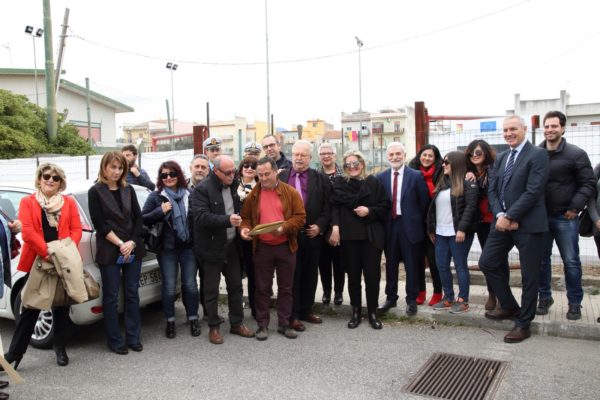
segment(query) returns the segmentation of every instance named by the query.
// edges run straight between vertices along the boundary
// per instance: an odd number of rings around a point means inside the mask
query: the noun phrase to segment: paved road
[[[225,344],[218,346],[208,343],[206,324],[200,337],[192,338],[183,322],[183,305],[177,304],[178,336],[171,341],[163,336],[164,323],[159,309],[143,310],[143,326],[144,352],[121,356],[108,352],[105,346],[101,323],[80,329],[67,350],[72,362],[65,368],[56,366],[54,352],[30,348],[19,367],[26,384],[8,388],[12,399],[247,399],[399,399],[424,399],[402,393],[402,387],[433,352],[446,352],[508,361],[510,365],[495,399],[599,399],[598,364],[600,357],[600,346],[593,341],[536,336],[522,344],[510,345],[502,343],[503,331],[440,325],[431,326],[431,322],[406,323],[388,322],[381,331],[373,331],[365,321],[355,330],[346,329],[347,315],[328,315],[322,325],[312,325],[295,340],[286,339],[272,330],[266,343],[225,334]],[[4,347],[8,346],[13,327],[13,321],[0,320],[0,330]]]

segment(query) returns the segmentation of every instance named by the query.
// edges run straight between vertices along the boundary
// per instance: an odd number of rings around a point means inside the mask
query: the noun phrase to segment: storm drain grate
[[[508,362],[443,353],[434,353],[407,385],[403,389],[407,392],[420,395],[452,400],[488,400],[492,399],[508,366]]]

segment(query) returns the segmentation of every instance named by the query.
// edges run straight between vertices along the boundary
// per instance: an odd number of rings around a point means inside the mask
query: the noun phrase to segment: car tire
[[[43,349],[47,349],[52,348],[54,342],[55,328],[53,321],[52,310],[42,310],[39,315],[32,335],[30,341],[30,345],[36,348]],[[20,314],[22,309],[21,296],[22,288],[20,288],[16,296],[13,309],[13,313],[17,319]]]

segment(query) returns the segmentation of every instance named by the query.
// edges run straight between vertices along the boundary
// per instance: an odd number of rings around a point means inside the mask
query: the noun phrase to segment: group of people
[[[166,338],[176,338],[175,305],[178,275],[181,281],[181,294],[191,336],[201,335],[200,304],[209,328],[208,339],[216,345],[224,342],[218,308],[220,276],[225,276],[231,334],[262,340],[268,339],[273,276],[277,277],[277,332],[291,340],[307,328],[304,323],[319,324],[323,320],[313,309],[320,274],[324,304],[342,304],[346,272],[352,314],[347,327],[354,330],[362,321],[362,280],[365,284],[367,318],[372,329],[382,329],[380,315],[397,306],[399,264],[404,264],[406,314],[412,317],[427,300],[425,269],[429,267],[434,290],[428,303],[434,309],[455,314],[468,312],[470,279],[467,257],[476,234],[483,250],[478,264],[486,277],[489,295],[485,305],[487,319],[515,319],[515,326],[503,340],[516,343],[529,337],[529,326],[536,314],[544,315],[552,305],[550,257],[554,240],[563,259],[569,304],[568,319],[580,319],[583,294],[578,244],[578,215],[587,205],[600,255],[600,165],[593,171],[586,152],[565,141],[566,116],[554,110],[544,116],[544,141],[537,147],[526,140],[526,123],[518,116],[508,116],[503,122],[503,135],[509,149],[496,156],[493,147],[483,140],[473,140],[464,151],[452,151],[442,156],[436,146],[427,143],[408,164],[404,146],[397,141],[387,145],[388,168],[375,175],[368,175],[366,159],[359,150],[348,151],[337,165],[335,146],[324,142],[318,149],[320,169],[310,168],[314,145],[302,139],[293,144],[291,159],[285,157],[276,136],[266,135],[261,143],[249,142],[237,167],[230,156],[220,154],[221,139],[212,137],[204,142],[205,154],[194,155],[189,166],[190,178],[186,179],[182,166],[173,160],[161,163],[155,181],[136,164],[137,150],[133,145],[103,155],[96,183],[88,191],[89,210],[96,233],[96,260],[102,276],[104,324],[108,348],[119,355],[142,350],[138,289],[142,259],[146,253],[142,232],[159,227],[161,247],[156,250],[162,278],[162,296]],[[6,237],[22,228],[23,247],[18,269],[28,273],[37,256],[50,262],[47,243],[69,237],[77,244],[83,233],[76,203],[62,194],[67,182],[63,169],[47,162],[36,169],[35,193],[22,199],[17,222],[0,220],[0,258],[6,271]],[[24,309],[17,319],[15,331],[5,359],[17,367],[26,349],[40,310]],[[69,364],[65,348],[68,308],[53,308],[56,335],[55,348],[58,366]],[[520,306],[510,290],[508,252],[518,247],[523,286]],[[248,276],[248,303],[257,324],[256,332],[245,323],[242,278]],[[378,305],[382,255],[385,254],[386,302]],[[125,336],[121,332],[118,315],[119,287],[124,286]],[[153,191],[143,205],[139,203],[131,184],[142,185]],[[454,291],[451,259],[455,266],[458,290]]]

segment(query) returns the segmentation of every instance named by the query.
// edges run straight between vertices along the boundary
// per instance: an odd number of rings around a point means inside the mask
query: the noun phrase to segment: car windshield
[[[89,211],[88,202],[88,195],[87,191],[83,192],[75,193],[74,195],[77,201],[85,212],[87,220],[91,222],[91,216]],[[146,200],[151,192],[145,188],[139,187],[135,187],[135,192],[140,206],[141,208],[145,204]]]

